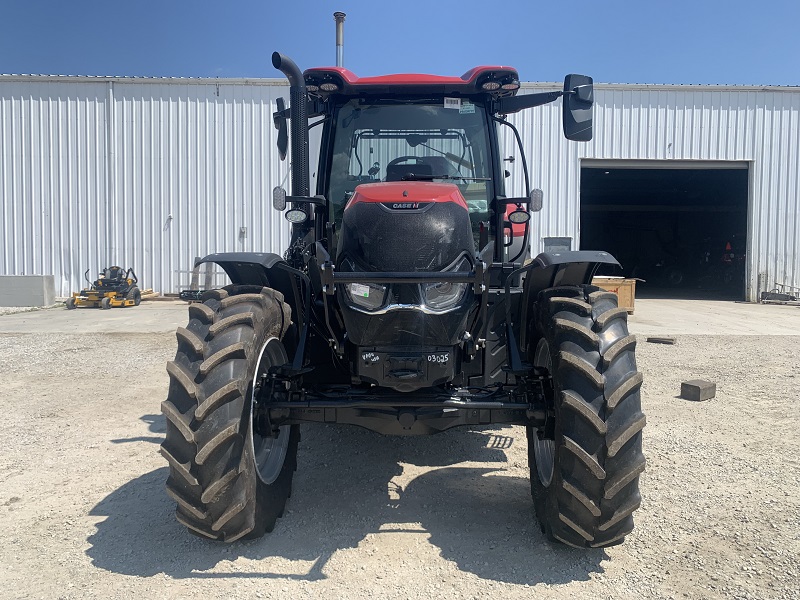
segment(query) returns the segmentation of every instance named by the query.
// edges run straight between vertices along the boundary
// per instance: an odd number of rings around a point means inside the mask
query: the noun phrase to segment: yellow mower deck
[[[104,293],[91,291],[81,291],[83,292],[73,294],[74,303],[75,307],[86,307],[95,308],[100,307],[103,298],[109,298],[111,307],[120,307],[135,306],[135,300],[126,298],[118,295],[114,292],[108,292]]]

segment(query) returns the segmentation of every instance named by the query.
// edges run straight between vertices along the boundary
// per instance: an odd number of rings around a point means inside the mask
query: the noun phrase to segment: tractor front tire
[[[160,451],[169,463],[169,475],[166,485],[168,495],[177,503],[176,519],[193,533],[229,543],[241,538],[257,538],[272,530],[290,495],[299,438],[299,426],[281,426],[276,436],[263,437],[256,432],[253,421],[253,402],[257,388],[270,367],[288,362],[281,340],[290,325],[291,313],[280,292],[254,286],[229,286],[224,289],[205,292],[201,303],[189,305],[189,325],[177,330],[178,350],[175,359],[167,364],[170,381],[168,396],[161,406],[167,422],[166,438]]]
[[[74,297],[71,297],[66,300],[66,309],[68,310],[72,310],[76,309],[76,302]]]
[[[543,532],[552,541],[558,541],[574,547],[606,547],[619,544],[633,528],[633,513],[640,505],[639,476],[645,469],[645,459],[642,452],[642,430],[645,424],[640,395],[642,375],[637,371],[634,352],[636,340],[627,330],[627,311],[617,307],[617,295],[592,286],[567,286],[541,291],[536,308],[529,357],[533,365],[546,369],[552,377],[552,386],[546,386],[546,396],[554,415],[553,422],[541,432],[528,427],[530,477],[535,510]]]
[[[109,310],[111,307],[111,301],[109,297],[103,297],[100,302],[100,305],[101,309],[105,310]]]

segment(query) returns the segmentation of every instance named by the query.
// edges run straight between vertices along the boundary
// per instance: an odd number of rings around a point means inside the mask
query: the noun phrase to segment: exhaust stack
[[[336,67],[343,67],[343,27],[346,15],[347,14],[343,12],[338,11],[333,14],[336,24]]]
[[[302,73],[293,60],[278,52],[273,52],[272,61],[274,67],[284,73],[290,83],[291,139],[292,183],[292,195],[299,196],[310,196],[308,120],[306,87]]]

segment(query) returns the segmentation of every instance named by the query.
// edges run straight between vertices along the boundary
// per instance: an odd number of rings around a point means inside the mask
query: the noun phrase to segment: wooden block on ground
[[[681,383],[681,397],[688,400],[697,401],[704,401],[715,397],[716,391],[716,385],[715,383],[702,380],[689,380]]]
[[[672,337],[651,337],[653,336],[645,338],[647,342],[654,343],[674,345],[676,342],[676,338]]]

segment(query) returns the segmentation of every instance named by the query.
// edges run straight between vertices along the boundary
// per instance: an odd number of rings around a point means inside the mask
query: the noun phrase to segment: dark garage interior
[[[605,271],[601,274],[639,278],[635,294],[639,297],[744,300],[748,195],[748,168],[620,168],[582,167],[581,172],[580,249],[585,250],[606,250],[615,256],[624,268]]]

